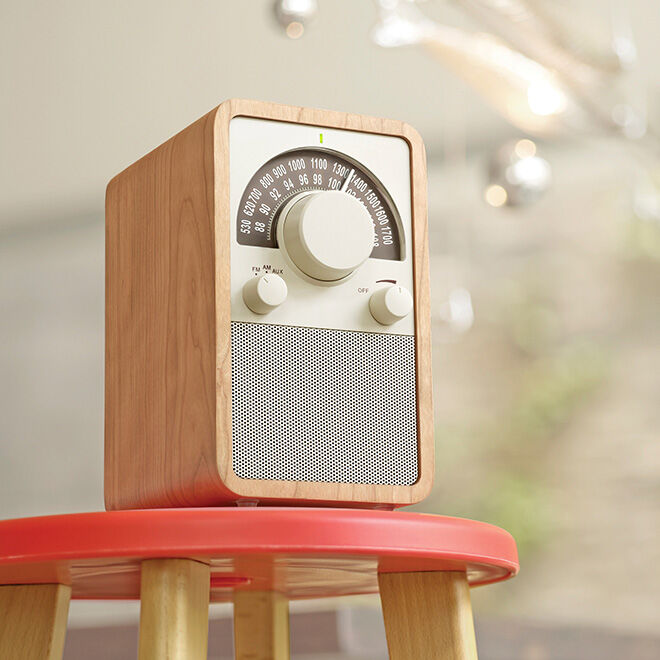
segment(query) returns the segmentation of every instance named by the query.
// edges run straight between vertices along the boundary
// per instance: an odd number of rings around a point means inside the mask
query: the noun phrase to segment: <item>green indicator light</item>
[[[323,142],[323,133],[321,133],[319,135],[321,145]]]

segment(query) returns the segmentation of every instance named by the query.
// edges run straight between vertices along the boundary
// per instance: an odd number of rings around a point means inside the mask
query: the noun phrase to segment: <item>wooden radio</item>
[[[350,114],[240,100],[228,100],[115,177],[108,185],[106,199],[106,337],[105,496],[107,509],[282,503],[393,507],[419,502],[431,489],[434,466],[427,239],[426,170],[424,148],[418,133],[405,123]]]

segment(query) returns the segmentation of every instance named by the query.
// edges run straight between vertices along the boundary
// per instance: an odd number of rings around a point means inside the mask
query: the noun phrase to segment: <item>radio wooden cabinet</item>
[[[350,114],[242,100],[228,100],[116,176],[108,185],[106,199],[105,499],[107,509],[294,503],[388,508],[419,502],[431,488],[434,470],[425,153],[420,136],[405,123]]]

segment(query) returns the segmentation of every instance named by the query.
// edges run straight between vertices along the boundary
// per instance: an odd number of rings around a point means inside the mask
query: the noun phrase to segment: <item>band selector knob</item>
[[[243,287],[243,299],[248,308],[255,313],[263,315],[269,313],[280,305],[286,300],[288,292],[287,285],[283,278],[278,275],[272,274],[263,274],[249,280]]]

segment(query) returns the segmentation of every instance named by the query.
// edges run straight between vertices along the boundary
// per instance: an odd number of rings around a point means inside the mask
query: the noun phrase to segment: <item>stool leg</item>
[[[142,562],[139,649],[138,660],[206,660],[208,643],[208,620],[210,585],[210,567],[204,563],[187,559],[150,559]]]
[[[461,572],[413,572],[405,573],[379,574],[379,585],[388,646],[391,660],[438,660],[476,660],[477,653],[468,583],[465,574]]]
[[[10,658],[14,660],[62,660],[71,590],[69,586],[56,584],[36,585],[0,586],[0,658]]]
[[[288,599],[279,593],[240,590],[234,592],[234,640],[236,660],[288,660],[290,656],[289,643],[289,622]]]

